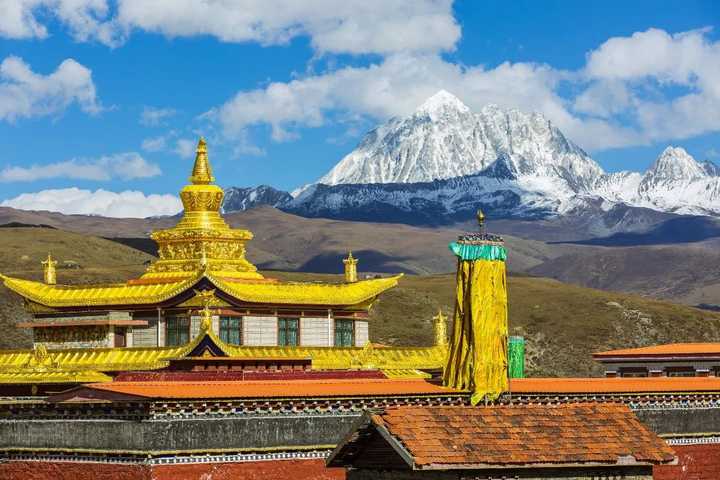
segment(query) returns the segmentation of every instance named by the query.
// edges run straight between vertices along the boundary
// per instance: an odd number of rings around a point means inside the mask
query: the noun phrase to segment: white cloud
[[[66,59],[58,67],[56,71],[46,76],[35,73],[20,57],[8,56],[0,64],[0,120],[14,121],[18,118],[25,118],[62,113],[67,107],[76,102],[84,112],[92,114],[98,113],[101,109],[97,98],[91,70],[72,59]]]
[[[277,141],[285,141],[295,138],[297,127],[317,127],[334,120],[336,113],[358,115],[376,121],[410,113],[427,98],[444,87],[457,95],[473,109],[478,110],[488,103],[530,111],[541,111],[572,137],[588,148],[597,147],[599,141],[625,143],[628,132],[603,120],[584,122],[571,114],[566,107],[566,101],[555,92],[559,83],[570,75],[565,72],[557,71],[546,65],[525,63],[504,63],[492,69],[486,69],[481,66],[465,67],[447,62],[437,55],[393,55],[376,64],[365,67],[348,67],[323,74],[293,80],[287,83],[275,82],[262,89],[240,92],[225,103],[209,112],[207,117],[219,123],[228,137],[242,137],[250,125],[267,124],[271,125],[272,138]],[[598,139],[598,133],[602,133],[604,140]]]
[[[156,126],[163,125],[166,119],[173,116],[177,113],[175,109],[169,108],[158,108],[145,106],[141,114],[140,121],[141,124],[147,126]]]
[[[623,38],[611,39],[589,54],[586,67],[578,71],[562,71],[545,64],[523,63],[504,63],[492,68],[454,64],[435,54],[394,54],[366,67],[346,67],[285,82],[274,82],[263,88],[239,92],[225,103],[208,112],[207,117],[217,122],[227,136],[242,139],[250,125],[268,124],[274,141],[286,141],[297,138],[299,127],[316,127],[336,121],[338,117],[355,115],[375,121],[383,121],[392,116],[408,114],[428,97],[440,89],[450,90],[476,111],[489,103],[542,113],[581,146],[591,151],[680,139],[705,132],[720,130],[720,42],[708,42],[706,29],[673,35],[656,29]],[[690,90],[686,95],[662,91],[662,84],[680,84]],[[640,66],[631,64],[638,56]],[[652,88],[654,96],[647,94]]]
[[[617,114],[627,114],[635,124],[640,138],[645,142],[674,140],[687,138],[709,132],[720,130],[720,42],[713,42],[708,39],[709,28],[674,34],[670,34],[660,29],[650,29],[643,32],[637,32],[629,37],[617,37],[609,39],[597,49],[589,53],[586,67],[583,73],[590,82],[590,86],[577,100],[576,106],[582,111],[598,115]],[[669,93],[670,88],[682,93]],[[615,89],[609,89],[608,85],[614,85]]]
[[[0,0],[0,36],[19,39],[30,38],[46,38],[48,34],[47,28],[41,21],[53,17],[66,26],[73,38],[79,41],[85,41],[95,39],[105,44],[113,46],[117,45],[121,40],[122,29],[112,21],[105,21],[109,13],[108,3],[104,0]]]
[[[153,194],[147,195],[138,191],[113,192],[100,189],[95,191],[73,188],[46,190],[34,193],[25,193],[11,199],[3,201],[0,205],[25,210],[40,210],[58,212],[66,214],[75,214],[96,215],[119,218],[140,218],[164,215],[174,215],[182,210],[182,204],[175,195],[163,194]]]
[[[188,139],[179,139],[176,141],[176,145],[173,151],[182,158],[191,158],[195,155],[196,147],[196,142]]]
[[[147,138],[142,141],[141,148],[146,151],[151,152],[156,152],[164,150],[166,147],[166,138],[163,136],[158,136],[160,137]]]
[[[158,165],[148,162],[138,154],[134,152],[129,152],[105,156],[96,159],[73,159],[66,161],[44,165],[34,165],[29,167],[9,166],[0,171],[0,182],[25,182],[56,178],[82,179],[87,180],[105,181],[117,178],[124,180],[153,177],[159,175],[161,171]]]
[[[0,35],[12,38],[44,38],[48,35],[46,26],[42,22],[44,13],[50,13],[68,27],[74,38],[79,41],[96,40],[111,46],[119,45],[133,30],[156,32],[171,37],[209,35],[225,42],[257,42],[264,45],[278,45],[300,36],[308,36],[317,52],[350,53],[354,54],[373,53],[385,54],[399,51],[432,52],[453,49],[460,36],[460,28],[452,14],[452,0],[385,0],[381,2],[369,2],[365,0],[303,0],[248,1],[146,0],[118,0],[116,11],[111,12],[105,0],[0,0],[0,11],[8,11],[0,19]]]

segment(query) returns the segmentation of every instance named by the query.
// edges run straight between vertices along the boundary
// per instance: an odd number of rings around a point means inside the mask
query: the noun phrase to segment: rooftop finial
[[[476,216],[479,226],[481,234],[483,232],[485,220],[486,218],[484,212],[480,209],[477,210]]]
[[[58,262],[52,258],[51,254],[48,253],[47,259],[41,262],[43,267],[44,282],[49,285],[55,285],[57,281],[56,274],[56,267]]]
[[[207,154],[207,148],[205,139],[202,136],[199,140],[196,151],[196,157],[191,177],[189,179],[192,184],[201,185],[213,183],[215,179],[213,176],[212,171]]]
[[[448,346],[447,329],[447,316],[443,314],[442,309],[439,309],[438,314],[433,317],[434,322],[435,344],[437,346]]]
[[[351,251],[350,251],[347,258],[343,259],[343,261],[345,268],[345,281],[349,283],[353,283],[358,281],[357,268],[358,259],[354,258]]]

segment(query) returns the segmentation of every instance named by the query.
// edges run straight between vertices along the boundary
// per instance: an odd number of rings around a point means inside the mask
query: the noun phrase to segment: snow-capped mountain
[[[428,182],[475,174],[489,168],[501,157],[509,171],[517,177],[563,177],[572,190],[589,188],[603,172],[601,168],[581,149],[570,141],[555,127],[539,113],[526,114],[516,110],[504,110],[494,105],[485,106],[479,113],[474,113],[455,96],[443,90],[430,98],[408,117],[394,118],[367,134],[356,150],[345,157],[327,174],[317,182],[325,185],[350,184]]]
[[[316,183],[298,189],[291,200],[285,199],[274,204],[280,208],[302,215],[378,221],[440,222],[463,219],[479,208],[503,217],[530,218],[559,215],[594,215],[612,210],[619,205],[683,214],[720,215],[720,169],[711,162],[699,163],[681,148],[668,147],[646,173],[628,172],[605,173],[596,162],[539,113],[530,114],[489,104],[475,114],[456,97],[445,91],[440,91],[407,117],[391,119],[368,133],[357,147]]]
[[[249,187],[245,188],[233,187],[226,189],[222,207],[224,212],[243,211],[259,205],[267,205],[279,207],[293,199],[289,193],[274,188],[266,185],[261,185],[256,187]]]
[[[625,180],[621,188],[616,188],[613,192],[597,189],[596,193],[610,199],[609,193],[614,193],[613,200],[629,204],[663,211],[683,214],[720,215],[720,178],[717,166],[711,162],[699,163],[682,148],[670,146],[666,148],[650,168],[643,174],[623,172],[607,176],[618,176],[625,173]]]

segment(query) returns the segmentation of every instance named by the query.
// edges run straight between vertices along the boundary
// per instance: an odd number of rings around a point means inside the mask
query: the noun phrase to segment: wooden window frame
[[[165,317],[165,346],[180,346],[188,343],[190,339],[191,320],[189,316],[185,315],[169,315]],[[186,339],[183,343],[182,334],[186,334]],[[171,323],[175,323],[176,321],[177,323],[171,329]],[[174,341],[173,344],[169,341],[172,337]],[[171,331],[174,335],[171,337]]]
[[[351,347],[355,346],[356,334],[355,325],[355,321],[351,319],[334,319],[334,336],[333,343],[335,347]],[[350,322],[350,340],[349,344],[345,345],[342,341],[338,343],[338,332],[343,333],[343,329],[338,329],[338,324],[348,324],[345,322]]]
[[[221,340],[226,343],[233,345],[238,345],[240,346],[244,344],[243,334],[244,332],[244,321],[242,316],[224,315],[219,316],[218,329],[218,335]],[[237,343],[230,341],[229,338],[223,338],[223,331],[232,332],[235,328],[223,328],[224,321],[237,321],[237,325],[238,341]]]
[[[301,319],[297,317],[277,317],[277,342],[278,346],[300,346],[301,326]],[[296,326],[295,331],[295,343],[291,344],[287,342],[287,332],[292,329],[287,328],[287,321],[294,321]],[[282,337],[285,341],[280,341]],[[286,326],[282,327],[281,328],[281,324]],[[280,335],[285,332],[282,336]]]

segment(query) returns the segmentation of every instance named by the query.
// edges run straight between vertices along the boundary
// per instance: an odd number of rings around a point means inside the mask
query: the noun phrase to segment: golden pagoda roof
[[[5,286],[36,304],[50,308],[152,305],[168,301],[192,288],[205,277],[216,289],[242,303],[331,306],[368,306],[368,302],[384,291],[395,286],[400,276],[346,283],[282,282],[264,278],[245,257],[245,242],[253,238],[251,231],[231,228],[222,217],[220,211],[224,194],[223,189],[215,185],[205,140],[200,138],[190,181],[180,192],[184,208],[183,218],[174,227],[153,232],[151,236],[158,244],[158,258],[139,279],[117,284],[68,286],[39,282],[0,275]]]
[[[162,283],[135,284],[131,282],[122,284],[77,286],[51,285],[39,282],[0,275],[5,286],[27,299],[38,304],[53,308],[81,306],[152,305],[167,301],[193,288],[202,278],[206,278],[220,291],[244,303],[332,306],[354,306],[369,301],[384,291],[395,286],[402,275],[385,278],[367,280],[353,283],[277,282],[257,282],[230,280],[212,275],[208,272],[201,271],[192,278]]]

